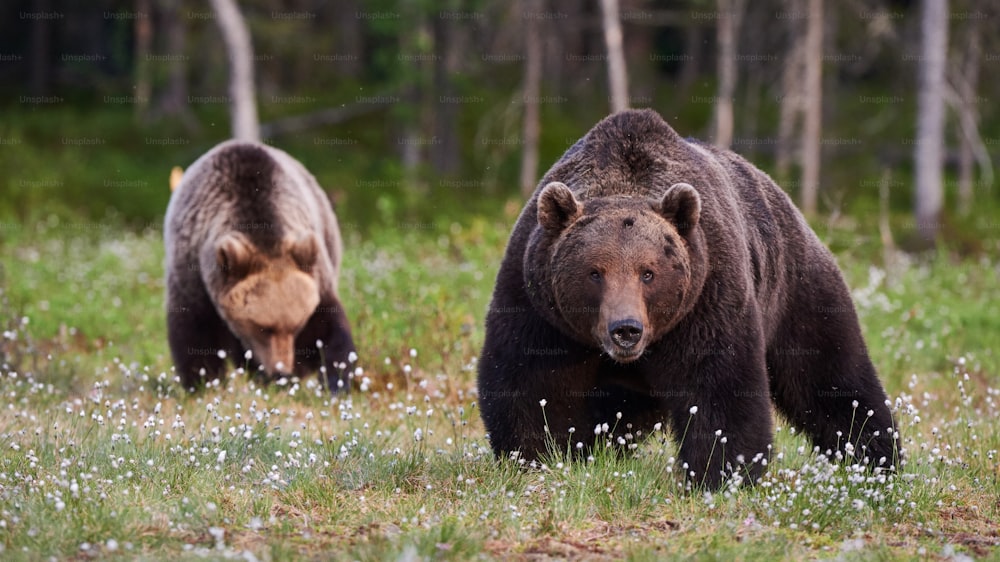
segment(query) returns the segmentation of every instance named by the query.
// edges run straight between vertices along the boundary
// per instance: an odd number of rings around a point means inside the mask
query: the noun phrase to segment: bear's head
[[[698,246],[701,199],[695,188],[686,183],[675,183],[657,200],[619,195],[593,198],[581,203],[564,183],[551,182],[542,190],[537,200],[538,247],[547,253],[548,264],[537,264],[546,270],[544,278],[551,286],[551,290],[542,289],[552,301],[549,312],[558,315],[557,325],[581,342],[600,349],[616,362],[628,363],[640,358],[647,347],[661,338],[691,309],[699,291],[697,270],[701,269],[690,249]]]
[[[319,288],[312,272],[318,257],[318,242],[312,233],[295,239],[282,241],[278,253],[267,255],[257,251],[242,234],[233,233],[224,236],[216,246],[215,255],[217,266],[226,279],[225,288],[217,303],[220,313],[232,331],[253,354],[264,370],[274,376],[292,373],[295,365],[295,339],[314,312],[320,300]]]

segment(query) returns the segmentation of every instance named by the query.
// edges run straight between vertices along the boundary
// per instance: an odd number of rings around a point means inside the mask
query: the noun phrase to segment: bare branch
[[[394,101],[399,101],[395,96],[372,96],[372,102],[358,103],[320,110],[297,116],[287,117],[260,125],[260,134],[262,138],[268,139],[285,134],[297,132],[323,126],[334,125],[365,114],[371,113],[389,105]]]

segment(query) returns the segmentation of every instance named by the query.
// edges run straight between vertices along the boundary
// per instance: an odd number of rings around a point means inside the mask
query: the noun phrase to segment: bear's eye
[[[589,275],[591,280],[595,282],[600,282],[602,277],[600,272],[596,270],[592,270]]]
[[[649,283],[653,281],[654,277],[654,273],[650,270],[646,270],[641,276],[641,280],[645,283]]]

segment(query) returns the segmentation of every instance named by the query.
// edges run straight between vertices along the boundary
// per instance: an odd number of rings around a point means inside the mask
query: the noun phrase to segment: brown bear
[[[258,143],[227,141],[211,149],[186,171],[170,200],[164,226],[166,253],[166,298],[168,338],[177,374],[186,390],[198,387],[204,379],[216,379],[224,372],[226,355],[241,366],[248,356],[250,367],[275,377],[325,372],[323,380],[333,391],[346,385],[346,368],[355,347],[337,289],[342,247],[338,224],[329,200],[310,173],[299,162],[281,150]]]
[[[628,110],[603,119],[547,172],[517,221],[500,268],[486,323],[486,336],[477,371],[481,412],[494,453],[536,460],[551,444],[560,450],[593,440],[594,427],[606,422],[620,433],[647,433],[660,421],[670,427],[679,447],[679,462],[692,483],[716,488],[737,472],[741,481],[754,481],[765,469],[773,438],[771,403],[824,452],[885,469],[894,469],[900,458],[898,435],[887,397],[867,353],[849,292],[834,260],[784,192],[769,177],[733,152],[682,138],[653,110]]]

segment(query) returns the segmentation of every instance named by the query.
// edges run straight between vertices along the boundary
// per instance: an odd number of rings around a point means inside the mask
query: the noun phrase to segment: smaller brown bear
[[[354,343],[336,288],[343,246],[332,206],[312,175],[297,161],[283,151],[262,144],[230,141],[220,144],[198,159],[184,174],[171,199],[165,219],[167,325],[169,342],[176,370],[184,387],[190,390],[223,374],[227,355],[238,365],[249,355],[251,366],[276,378],[293,374],[301,376],[320,370],[326,373],[324,381],[333,392],[346,385],[346,366],[353,359]]]
[[[817,238],[785,193],[766,175],[735,153],[681,138],[655,111],[624,111],[602,120],[547,172],[516,223],[497,275],[478,372],[481,413],[494,451],[502,457],[516,452],[524,459],[537,459],[553,444],[561,450],[604,423],[617,424],[618,433],[648,434],[658,422],[673,430],[680,463],[691,482],[716,489],[735,473],[750,482],[763,474],[773,441],[773,406],[824,451],[884,469],[897,467],[901,457],[895,421],[865,346],[850,295],[832,255]]]

